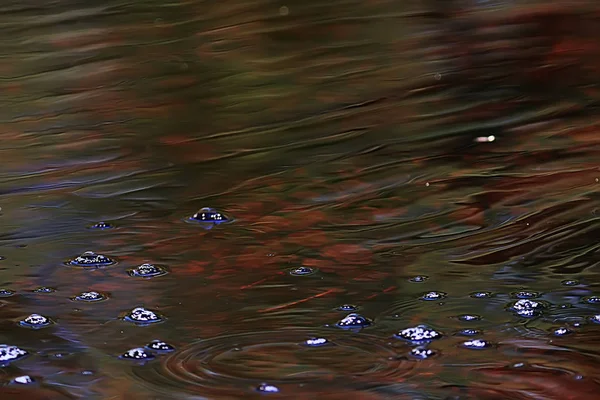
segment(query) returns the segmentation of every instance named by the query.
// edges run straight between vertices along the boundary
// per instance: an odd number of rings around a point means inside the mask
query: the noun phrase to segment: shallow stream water
[[[0,3],[0,328],[0,344],[18,347],[0,349],[0,399],[244,399],[261,398],[332,399],[595,399],[600,388],[600,7],[593,1],[312,1],[77,1],[25,0]],[[78,257],[88,250],[108,258]]]

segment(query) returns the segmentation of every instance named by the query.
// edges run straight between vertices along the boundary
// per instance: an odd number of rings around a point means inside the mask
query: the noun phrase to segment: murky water
[[[210,2],[31,0],[0,4],[2,106],[0,110],[0,345],[0,396],[4,399],[41,398],[128,399],[244,399],[258,397],[308,399],[593,399],[600,388],[600,194],[600,8],[595,2],[463,1]]]

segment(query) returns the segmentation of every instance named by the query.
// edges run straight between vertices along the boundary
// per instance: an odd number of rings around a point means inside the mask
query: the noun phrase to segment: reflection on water
[[[599,199],[600,159],[600,9],[594,1],[442,1],[230,2],[192,1],[98,2],[7,1],[0,5],[2,106],[0,110],[0,345],[0,394],[3,399],[32,398],[229,399],[259,396],[337,399],[524,399],[595,398],[600,377]]]

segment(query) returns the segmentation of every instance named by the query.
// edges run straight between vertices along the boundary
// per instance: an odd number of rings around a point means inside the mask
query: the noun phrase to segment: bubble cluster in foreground
[[[370,326],[372,324],[372,320],[368,318],[364,317],[359,314],[355,313],[351,313],[336,323],[337,327],[345,329],[362,328]]]
[[[115,261],[108,257],[101,254],[97,254],[91,251],[86,251],[81,255],[70,261],[69,260],[69,264],[73,266],[86,267],[98,267],[107,266],[115,264]]]
[[[149,263],[144,263],[137,267],[128,270],[127,272],[130,276],[147,278],[160,276],[168,274],[168,271],[164,267],[156,265]]]

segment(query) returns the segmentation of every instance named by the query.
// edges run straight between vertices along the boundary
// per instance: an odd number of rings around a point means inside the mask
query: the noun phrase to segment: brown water
[[[600,388],[600,324],[593,318],[600,310],[600,194],[600,8],[592,1],[367,1],[303,2],[121,1],[4,1],[0,7],[0,99],[0,288],[7,289],[0,301],[0,343],[21,347],[30,355],[0,367],[1,399],[244,399],[257,397],[307,399],[595,399]],[[118,357],[157,338],[176,348],[145,363]],[[68,261],[89,250],[111,257],[118,263],[102,268],[69,267]],[[443,336],[419,346],[393,335],[422,323]],[[121,317],[140,305],[161,314],[164,322],[139,326]],[[213,207],[233,221],[215,225],[186,221],[201,207]],[[344,330],[334,325],[352,311],[337,310],[346,303],[373,324]],[[143,263],[165,266],[168,274],[149,279],[129,276],[126,271]],[[36,312],[55,322],[42,330],[23,327],[18,322]],[[77,293],[99,291],[109,299],[88,303],[72,300]],[[485,340],[490,345],[481,349],[464,348],[464,341]],[[312,337],[328,339],[327,346],[303,345]],[[433,350],[424,360],[410,353],[414,348]],[[278,387],[279,394],[257,391],[262,383]],[[313,270],[299,277],[289,272],[302,266]],[[101,220],[111,224],[112,229],[89,229]],[[26,385],[13,380],[25,374],[35,381]],[[509,308],[521,298],[521,316]],[[480,330],[471,337],[460,335],[462,329]]]

